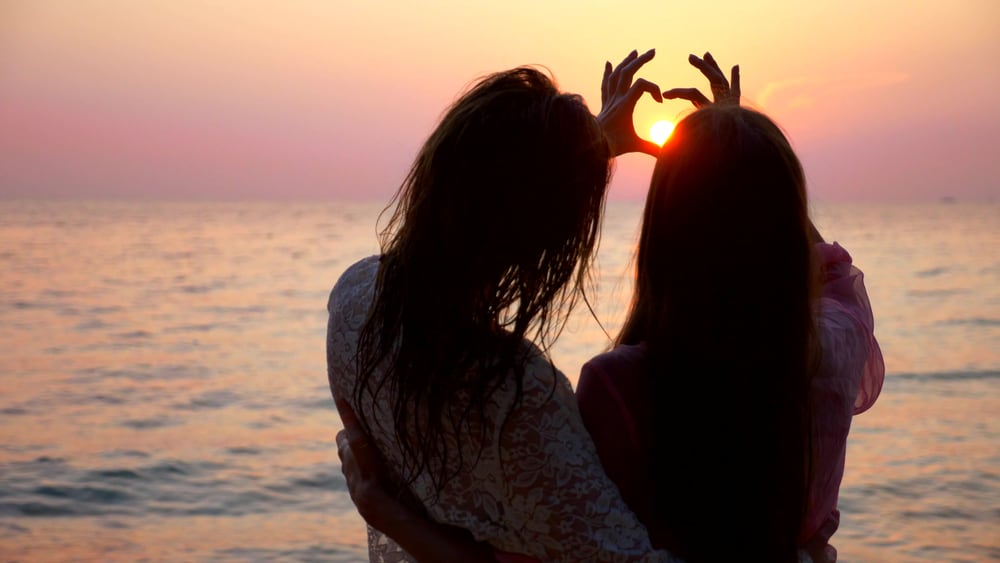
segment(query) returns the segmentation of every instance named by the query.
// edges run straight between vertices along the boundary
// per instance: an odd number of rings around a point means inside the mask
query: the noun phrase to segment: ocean
[[[341,203],[149,203],[0,201],[0,561],[366,561],[365,529],[345,490],[333,439],[341,426],[327,387],[324,351],[327,295],[340,273],[356,259],[377,252],[375,220],[383,204]],[[840,504],[843,525],[833,539],[843,562],[1000,561],[1000,204],[938,203],[901,205],[815,205],[816,223],[825,237],[846,247],[865,274],[887,367],[885,387],[873,409],[854,419]],[[607,347],[621,320],[631,291],[630,278],[641,204],[611,202],[606,216],[592,301],[604,329],[580,306],[552,352],[557,364],[575,382],[581,364]]]

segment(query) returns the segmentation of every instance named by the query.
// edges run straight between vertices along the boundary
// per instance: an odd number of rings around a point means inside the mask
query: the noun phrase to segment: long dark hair
[[[486,405],[499,387],[513,385],[515,402],[506,406],[507,417],[520,401],[526,337],[534,341],[544,353],[564,323],[567,314],[582,292],[599,234],[599,226],[609,175],[609,149],[599,126],[579,96],[560,93],[551,79],[533,68],[519,68],[487,76],[453,104],[424,145],[395,199],[396,207],[381,235],[382,254],[373,305],[360,337],[357,358],[359,377],[354,393],[363,424],[371,425],[370,407],[378,402],[391,403],[395,427],[387,430],[394,434],[403,455],[403,467],[396,468],[406,483],[422,472],[429,472],[438,491],[471,460],[463,459],[460,440],[477,440],[484,448],[486,435],[504,424],[484,417]]]
[[[652,472],[661,527],[670,531],[664,545],[689,561],[730,561],[735,549],[763,561],[795,561],[799,532],[807,507],[812,462],[809,390],[817,350],[812,305],[817,286],[803,171],[786,138],[772,121],[758,112],[738,107],[709,107],[693,113],[680,122],[658,158],[646,204],[638,250],[635,298],[618,343],[647,343],[655,442]]]

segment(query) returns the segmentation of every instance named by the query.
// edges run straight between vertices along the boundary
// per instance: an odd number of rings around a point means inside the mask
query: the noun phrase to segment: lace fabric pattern
[[[478,540],[488,542],[496,549],[549,561],[680,561],[666,552],[652,550],[646,530],[622,500],[617,488],[604,473],[591,438],[584,428],[569,381],[532,345],[526,342],[527,359],[521,402],[501,429],[501,423],[514,401],[514,385],[503,385],[492,397],[486,408],[485,444],[479,442],[479,433],[464,433],[462,443],[449,443],[449,448],[460,448],[467,465],[440,491],[435,491],[429,474],[420,474],[409,488],[435,521],[465,528]],[[375,256],[363,259],[345,271],[330,294],[327,345],[328,373],[333,394],[348,399],[354,409],[355,354],[359,333],[372,302],[379,261]],[[365,407],[374,417],[372,440],[390,466],[401,467],[401,450],[390,430],[394,427],[391,409],[385,400]],[[413,560],[395,542],[376,531],[369,529],[369,553],[372,561],[389,562]]]

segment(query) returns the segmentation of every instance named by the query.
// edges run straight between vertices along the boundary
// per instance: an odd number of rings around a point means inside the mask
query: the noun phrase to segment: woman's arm
[[[418,561],[452,562],[459,563],[474,561],[495,561],[492,548],[486,543],[476,542],[466,530],[434,522],[426,514],[400,500],[399,496],[390,493],[387,482],[382,476],[382,462],[375,448],[371,446],[354,413],[346,401],[338,400],[336,404],[345,428],[337,434],[338,453],[349,493],[359,512],[368,524],[389,536]]]
[[[558,378],[554,384],[536,376],[526,378],[524,401],[509,418],[500,446],[504,460],[481,460],[472,472],[459,474],[433,507],[437,521],[468,522],[495,546],[549,561],[676,561],[669,553],[653,551],[645,529],[623,502],[617,490],[604,473],[592,443],[580,419],[572,391],[564,376],[540,359],[525,369]],[[419,511],[404,506],[382,486],[378,468],[370,456],[357,467],[357,452],[373,450],[364,436],[356,437],[353,449],[346,430],[338,439],[351,494],[361,514],[419,560],[488,560],[492,556],[501,561],[525,561],[523,557],[488,551],[489,545],[476,546],[462,539],[462,535],[423,518]],[[345,428],[353,424],[348,413]]]

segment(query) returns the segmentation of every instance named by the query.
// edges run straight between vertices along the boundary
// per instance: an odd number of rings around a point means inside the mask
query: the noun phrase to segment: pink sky
[[[711,50],[724,65],[741,64],[745,101],[771,115],[785,128],[804,162],[815,200],[826,201],[931,201],[946,197],[1000,201],[1000,77],[995,62],[1000,53],[1000,4],[992,0],[920,1],[719,1],[711,3],[650,2],[625,10],[606,2],[516,0],[505,2],[429,1],[425,2],[255,1],[8,0],[0,4],[0,197],[151,198],[387,199],[404,176],[412,158],[444,108],[478,75],[522,64],[541,64],[551,69],[563,89],[583,94],[595,114],[599,109],[599,82],[604,60],[618,60],[633,48],[657,48],[657,57],[641,74],[663,87],[704,85],[700,75],[686,64],[686,54]],[[642,155],[619,158],[611,197],[634,198],[643,196],[653,159]],[[680,101],[659,105],[644,99],[635,118],[642,132],[657,119],[675,119],[687,109]]]

